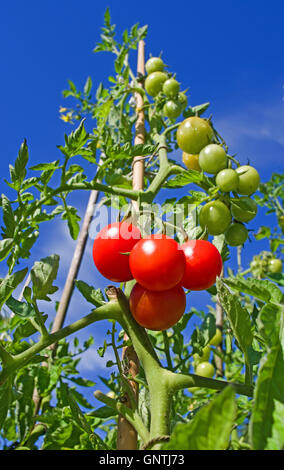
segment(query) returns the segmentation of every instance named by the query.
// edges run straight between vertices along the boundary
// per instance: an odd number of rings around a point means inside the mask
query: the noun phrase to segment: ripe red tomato
[[[130,309],[133,316],[138,323],[145,328],[152,330],[159,331],[165,330],[175,325],[182,316],[185,310],[186,302],[186,298],[185,293],[181,286],[175,286],[174,288],[160,292],[151,291],[136,283],[131,292],[129,300]]]
[[[172,288],[180,282],[183,276],[185,268],[185,259],[183,251],[175,240],[165,235],[159,235],[155,234],[146,237],[138,242],[131,251],[130,258],[130,269],[137,282],[147,289],[154,291],[164,291]]]
[[[186,263],[185,272],[181,282],[181,285],[186,288],[192,290],[202,290],[210,288],[216,281],[216,277],[220,275],[222,268],[222,259],[220,254],[216,247],[211,243],[205,240],[190,240],[181,245],[185,255]]]
[[[108,279],[115,282],[124,282],[133,279],[133,277],[129,267],[129,256],[122,253],[129,253],[137,242],[141,239],[141,234],[139,229],[135,226],[126,222],[115,222],[105,227],[100,231],[95,240],[93,246],[93,260],[99,272]]]

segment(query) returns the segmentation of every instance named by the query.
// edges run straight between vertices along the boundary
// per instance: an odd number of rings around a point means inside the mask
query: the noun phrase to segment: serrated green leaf
[[[7,300],[6,304],[14,314],[19,315],[19,316],[24,318],[28,318],[32,317],[36,315],[36,313],[32,305],[22,302],[19,301],[12,296],[9,296],[11,297]]]
[[[0,390],[0,431],[2,430],[4,422],[5,422],[12,399],[12,377],[10,377],[1,385]]]
[[[280,289],[274,284],[267,280],[261,280],[250,278],[245,279],[241,277],[237,277],[233,278],[224,278],[224,282],[230,287],[235,290],[245,293],[265,302],[270,301],[281,302],[282,298],[282,293]]]
[[[15,230],[15,220],[14,215],[11,204],[8,198],[3,194],[2,195],[1,199],[3,214],[3,221],[5,225],[4,229],[4,233],[6,238],[12,238],[14,234]]]
[[[189,423],[183,424],[179,424],[175,427],[169,442],[163,445],[163,449],[170,450],[226,450],[229,444],[231,432],[236,412],[235,395],[233,388],[228,386],[207,405],[202,407],[196,414],[194,418]]]
[[[0,280],[0,309],[2,308],[4,304],[8,299],[16,288],[24,279],[27,273],[28,268],[23,269],[12,274],[7,276],[3,279]]]
[[[284,367],[283,352],[280,343],[272,347],[260,368],[255,390],[254,403],[250,425],[250,437],[254,450],[263,450],[265,449],[284,450],[284,422],[278,414],[280,412],[283,417],[284,397]]]
[[[0,261],[4,260],[8,255],[11,251],[13,247],[14,241],[14,239],[12,238],[7,238],[0,240]]]
[[[53,284],[54,280],[56,279],[59,266],[59,255],[53,254],[36,262],[31,270],[31,277],[32,283],[33,293],[36,299],[46,300],[50,300],[46,295],[54,293],[57,289]]]
[[[242,306],[237,295],[229,293],[230,292],[221,279],[217,279],[216,285],[217,289],[218,295],[219,300],[229,319],[234,335],[238,342],[240,348],[245,355],[246,363],[249,368],[251,374],[251,365],[249,362],[249,357],[248,348],[252,345],[253,337],[253,329],[249,314],[245,307]]]
[[[29,155],[28,154],[28,149],[26,140],[24,140],[24,141],[21,145],[17,158],[15,162],[15,173],[14,173],[16,178],[20,183],[21,184],[24,179],[26,175],[26,166],[28,162]]]
[[[75,281],[76,286],[81,293],[85,298],[87,301],[91,303],[97,307],[101,306],[105,301],[101,290],[99,289],[94,289],[94,288],[83,281],[79,280]]]

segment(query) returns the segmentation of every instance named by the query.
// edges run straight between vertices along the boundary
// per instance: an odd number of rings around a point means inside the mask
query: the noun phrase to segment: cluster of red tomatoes
[[[256,169],[249,165],[239,166],[233,169],[225,150],[222,146],[213,142],[214,133],[209,121],[196,116],[185,119],[179,126],[177,132],[177,142],[179,146],[183,151],[183,161],[188,169],[198,170],[215,176],[215,184],[219,192],[216,199],[204,205],[201,210],[199,220],[201,227],[206,228],[210,235],[218,235],[224,233],[227,244],[233,246],[238,246],[244,244],[248,236],[248,231],[244,224],[250,221],[256,216],[257,210],[257,205],[254,200],[249,197],[257,190],[260,182],[260,178]],[[231,201],[228,194],[233,193],[235,200]]]
[[[187,98],[184,92],[180,92],[180,84],[176,79],[164,71],[165,65],[160,57],[151,57],[145,64],[146,71],[148,75],[145,81],[145,90],[150,96],[155,97],[161,93],[164,95],[165,101],[163,108],[163,114],[170,119],[176,119],[187,106]]]
[[[177,323],[185,311],[186,299],[184,288],[191,290],[206,290],[214,284],[222,269],[222,259],[218,250],[212,243],[204,240],[190,240],[180,245],[172,238],[162,234],[150,235],[142,238],[139,228],[128,222],[116,222],[107,226],[100,231],[93,244],[93,256],[94,262],[99,272],[108,279],[115,282],[125,282],[135,279],[136,281],[129,298],[130,309],[133,316],[140,325],[148,329],[160,331],[170,328]]]

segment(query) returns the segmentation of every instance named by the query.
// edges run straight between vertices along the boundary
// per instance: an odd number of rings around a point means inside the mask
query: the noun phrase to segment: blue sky
[[[14,161],[21,143],[26,137],[30,153],[30,165],[57,159],[60,155],[56,146],[63,143],[64,132],[71,132],[71,127],[59,120],[59,106],[71,104],[62,98],[62,90],[66,88],[68,78],[82,89],[88,75],[92,77],[95,86],[113,72],[111,56],[103,53],[93,55],[92,50],[99,39],[105,8],[109,6],[113,24],[118,24],[118,34],[135,23],[150,25],[146,42],[146,58],[151,53],[157,56],[162,50],[164,60],[176,74],[183,87],[189,87],[191,105],[210,101],[215,126],[228,143],[231,153],[237,153],[240,161],[245,164],[248,158],[258,169],[263,182],[268,180],[273,172],[283,172],[284,134],[284,101],[283,24],[284,0],[261,1],[251,0],[226,0],[194,2],[185,0],[177,2],[145,0],[141,5],[128,0],[120,1],[86,1],[79,3],[73,0],[41,2],[31,0],[26,2],[16,1],[2,3],[0,14],[1,72],[0,78],[1,94],[1,193],[11,194],[2,179],[8,178],[8,164]],[[59,299],[74,243],[70,239],[64,224],[56,223],[43,232],[30,262],[55,252],[61,255],[61,268],[59,280],[60,291],[54,298]],[[95,338],[95,346],[83,360],[81,367],[84,374],[91,378],[103,372],[104,362],[95,353],[97,347],[101,346],[104,327],[96,325],[78,336],[84,339],[92,333]],[[92,240],[89,240],[79,278],[100,287],[106,286],[105,280],[95,272],[91,258]],[[70,307],[67,322],[75,320],[90,310],[76,293]],[[254,253],[268,248],[266,240],[247,244],[243,256],[244,268]],[[190,301],[193,306],[206,308],[209,298],[205,293],[193,294]],[[262,210],[249,227],[255,229],[263,223],[274,224],[275,220],[268,216],[265,222]],[[82,214],[89,195],[85,194],[76,199]],[[4,275],[5,265],[1,262],[0,273]],[[232,250],[232,263],[236,261],[236,252]],[[53,306],[48,305],[48,309],[53,316]]]

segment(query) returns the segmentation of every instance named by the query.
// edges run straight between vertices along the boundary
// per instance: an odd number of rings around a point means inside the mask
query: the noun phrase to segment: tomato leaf
[[[94,289],[94,288],[83,281],[79,280],[78,280],[74,282],[76,286],[87,301],[91,303],[97,307],[101,306],[105,301],[101,290],[99,289]]]
[[[11,295],[15,288],[22,282],[25,277],[27,273],[28,268],[24,269],[16,272],[11,275],[7,276],[3,279],[0,280],[0,310],[4,304],[8,299]]]
[[[53,285],[53,281],[56,279],[59,266],[59,255],[53,254],[36,262],[31,270],[31,278],[33,286],[33,293],[36,299],[38,299],[50,301],[48,294],[52,294],[59,289]]]
[[[230,435],[236,412],[235,395],[233,388],[228,386],[207,405],[201,408],[190,422],[185,424],[179,424],[175,427],[169,442],[163,445],[163,449],[172,450],[226,450],[229,444]]]

